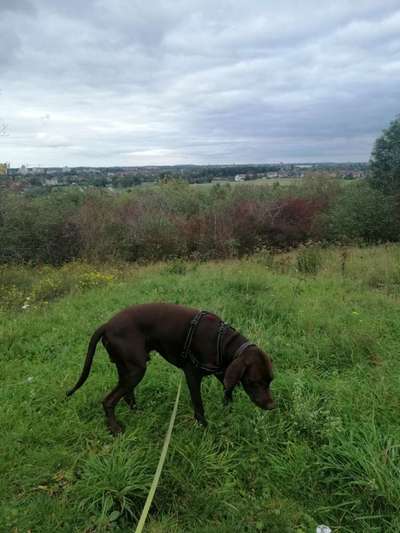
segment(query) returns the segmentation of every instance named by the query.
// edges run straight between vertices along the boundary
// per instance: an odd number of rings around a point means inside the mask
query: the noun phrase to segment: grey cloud
[[[4,43],[0,51],[0,65],[3,69],[0,113],[9,125],[10,135],[0,143],[0,158],[10,159],[12,163],[107,164],[216,163],[289,160],[331,160],[368,159],[373,140],[398,112],[400,77],[400,11],[397,0],[362,0],[352,4],[344,0],[329,4],[311,0],[300,4],[292,0],[282,0],[272,7],[262,0],[183,1],[99,0],[36,0],[21,2],[2,1],[1,8],[5,14],[0,23]]]
[[[34,17],[36,11],[32,3],[28,0],[1,0],[0,5],[0,33],[1,37],[0,50],[0,76],[1,70],[14,63],[17,59],[17,55],[21,48],[21,42],[20,33],[29,17]]]
[[[17,34],[8,28],[4,23],[5,22],[0,21],[1,48],[0,49],[0,69],[4,69],[14,61],[17,55],[17,53],[20,47],[20,40]]]
[[[34,6],[30,0],[2,0],[0,4],[0,13],[9,11],[10,12],[23,12],[32,13],[35,11]]]

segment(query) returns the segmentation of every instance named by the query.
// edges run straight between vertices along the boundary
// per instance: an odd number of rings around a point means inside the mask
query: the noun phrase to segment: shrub
[[[84,198],[80,195],[64,193],[50,195],[43,197],[29,197],[7,194],[3,196],[0,202],[0,262],[16,262],[47,263],[58,265],[71,260],[78,256],[80,248],[79,235],[72,219],[72,215],[76,212],[79,204]]]
[[[69,191],[37,197],[7,194],[0,198],[0,262],[60,265],[79,258],[93,262],[102,262],[106,260],[151,261],[175,258],[185,259],[194,257],[203,259],[236,257],[251,253],[261,248],[287,250],[310,241],[359,241],[368,242],[399,240],[400,212],[393,198],[371,188],[365,183],[342,186],[323,180],[313,180],[274,190],[270,185],[228,185],[197,188],[174,180],[159,186],[116,195],[105,190],[90,190],[80,194]]]
[[[296,246],[310,239],[316,234],[315,221],[325,206],[325,202],[315,199],[295,197],[277,201],[273,207],[269,210],[266,231],[266,239],[273,245],[279,247],[287,247]]]
[[[385,242],[398,240],[400,236],[399,226],[399,217],[394,199],[377,190],[370,188],[367,183],[362,182],[348,185],[341,193],[329,212],[321,222],[325,226],[324,231],[325,238],[338,241],[363,241],[369,243]]]

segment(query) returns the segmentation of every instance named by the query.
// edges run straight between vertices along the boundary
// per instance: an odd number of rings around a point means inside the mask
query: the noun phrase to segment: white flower
[[[331,533],[331,528],[325,525],[318,525],[316,529],[316,533]]]

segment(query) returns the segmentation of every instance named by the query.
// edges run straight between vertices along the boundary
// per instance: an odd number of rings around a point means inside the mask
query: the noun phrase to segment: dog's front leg
[[[204,411],[202,399],[201,394],[201,382],[203,375],[194,367],[189,363],[184,369],[186,379],[190,393],[191,397],[192,404],[194,409],[194,414],[195,418],[199,423],[205,427],[208,425],[204,415]]]
[[[228,390],[224,388],[224,393],[223,402],[224,406],[228,406],[233,402],[232,391],[233,390]],[[222,384],[224,387],[224,375],[222,374],[215,374],[215,375],[217,378]]]
[[[224,390],[224,395],[223,402],[224,406],[228,406],[233,402],[232,391],[233,390]]]

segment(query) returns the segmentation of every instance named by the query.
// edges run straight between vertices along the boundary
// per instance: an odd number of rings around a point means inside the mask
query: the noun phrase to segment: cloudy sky
[[[12,165],[114,165],[291,162],[368,160],[374,139],[400,111],[400,0],[314,1],[216,0],[0,0],[0,121],[7,124],[7,136],[0,136],[0,161],[10,161]]]

